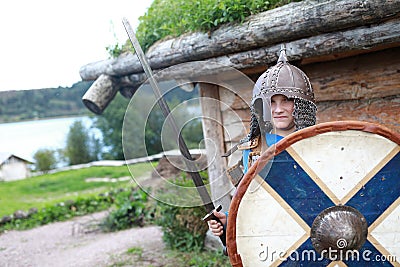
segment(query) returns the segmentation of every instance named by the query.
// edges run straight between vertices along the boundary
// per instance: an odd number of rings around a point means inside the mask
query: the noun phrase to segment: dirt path
[[[162,241],[162,233],[160,228],[156,226],[149,226],[141,228],[134,228],[127,230],[111,233],[105,233],[98,231],[94,231],[92,226],[107,214],[102,212],[91,215],[79,217],[69,221],[54,223],[33,229],[24,231],[10,231],[0,235],[0,267],[44,267],[48,266],[55,267],[72,266],[76,267],[107,266],[163,266],[164,245]],[[129,248],[132,253],[127,253]]]

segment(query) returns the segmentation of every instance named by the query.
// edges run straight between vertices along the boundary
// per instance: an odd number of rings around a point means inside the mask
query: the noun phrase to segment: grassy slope
[[[53,174],[38,176],[19,181],[11,182],[4,182],[0,183],[0,218],[4,215],[8,215],[17,210],[27,210],[32,207],[40,208],[50,204],[54,204],[67,200],[107,191],[112,188],[120,188],[126,186],[132,187],[132,182],[128,181],[115,183],[93,182],[86,182],[85,179],[90,178],[117,178],[129,176],[138,178],[149,175],[155,164],[141,163],[129,166],[130,172],[126,166],[118,167],[93,167],[77,170],[66,171]],[[165,266],[184,267],[188,266],[211,267],[230,267],[229,258],[221,255],[221,251],[216,252],[210,251],[205,251],[185,252],[166,250],[167,255],[160,260]],[[115,256],[111,256],[113,264],[109,266],[122,266],[129,265],[133,262],[146,265],[154,260],[146,255],[142,255],[143,247],[134,247],[129,249],[121,255]]]
[[[112,188],[128,186],[132,186],[132,181],[114,182],[86,182],[86,178],[118,178],[127,176],[131,177],[131,173],[125,165],[120,167],[93,167],[76,170],[72,170],[51,174],[33,177],[23,180],[8,182],[4,182],[0,183],[0,217],[11,214],[17,210],[22,210],[26,211],[33,207],[40,208],[50,204],[53,204],[70,199],[72,200],[78,197],[82,197],[90,195],[95,195],[107,191]],[[134,177],[149,175],[153,168],[151,164],[147,163],[138,163],[130,168]]]

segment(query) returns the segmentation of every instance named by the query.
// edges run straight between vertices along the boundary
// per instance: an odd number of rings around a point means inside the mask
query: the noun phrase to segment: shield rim
[[[380,135],[400,145],[400,134],[384,126],[375,123],[358,121],[335,121],[331,122],[326,122],[302,129],[287,136],[277,143],[268,148],[251,167],[240,182],[232,199],[231,202],[227,224],[226,235],[227,252],[232,266],[243,266],[240,254],[237,253],[236,232],[236,226],[237,212],[242,199],[247,190],[252,180],[273,157],[279,154],[293,144],[301,140],[325,133],[329,132],[355,130]]]

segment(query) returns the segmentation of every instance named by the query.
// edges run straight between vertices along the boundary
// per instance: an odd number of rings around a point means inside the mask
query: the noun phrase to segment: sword
[[[216,209],[198,171],[196,171],[196,167],[193,162],[193,158],[180,132],[176,122],[170,111],[168,105],[162,95],[159,85],[155,78],[145,55],[128,20],[124,17],[122,21],[129,38],[135,50],[135,52],[149,80],[149,82],[157,99],[157,102],[160,107],[165,118],[169,118],[170,125],[178,141],[179,148],[182,155],[187,159],[185,162],[186,166],[200,196],[207,213],[207,215],[203,217],[203,221],[216,220],[222,224],[218,218],[213,213],[214,211],[220,211],[222,207],[220,204]],[[226,244],[226,230],[224,229],[223,233],[220,237],[222,243],[224,247],[224,254],[227,255]]]

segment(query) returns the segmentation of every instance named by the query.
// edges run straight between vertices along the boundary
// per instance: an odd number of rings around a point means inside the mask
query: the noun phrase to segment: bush
[[[204,207],[192,207],[192,208],[172,206],[164,203],[158,202],[158,207],[156,217],[156,223],[163,228],[163,239],[168,248],[186,252],[193,251],[199,251],[203,249],[205,236],[208,229],[208,225],[202,219],[206,213]],[[194,186],[193,182],[184,175],[175,181],[175,183],[182,186]],[[206,178],[206,172],[202,172],[201,174],[205,180]]]
[[[33,157],[35,161],[35,168],[37,171],[41,171],[46,172],[56,167],[57,159],[56,161],[55,151],[50,149],[39,149],[33,156]]]
[[[67,143],[64,151],[64,155],[68,161],[69,165],[73,165],[91,162],[99,159],[98,156],[100,148],[100,141],[90,134],[89,131],[83,123],[82,121],[78,120],[73,123],[70,127],[67,136]]]
[[[181,251],[199,251],[203,249],[205,236],[208,228],[207,224],[202,219],[205,214],[205,210],[203,207],[187,208],[178,207],[160,203],[159,207],[160,209],[159,216],[155,222],[162,227],[163,233],[163,239],[168,248],[175,249]]]
[[[197,1],[175,0],[154,0],[146,14],[139,18],[139,25],[137,31],[138,38],[142,46],[146,50],[157,41],[169,36],[175,37],[189,32],[200,31],[211,31],[226,23],[240,23],[244,21],[246,17],[292,2],[292,0],[272,0],[268,1],[262,0],[201,0]],[[115,52],[120,53],[129,46],[126,44],[121,47],[117,46]],[[110,55],[116,55],[116,53],[109,51]]]
[[[75,216],[80,216],[107,209],[114,203],[114,199],[123,191],[118,190],[96,196],[84,198],[78,198],[75,200],[70,200],[53,205],[49,205],[35,212],[30,212],[28,217],[22,218],[17,218],[14,216],[3,216],[11,219],[8,220],[0,220],[0,232],[13,229],[18,230],[24,230],[54,222],[67,220]]]
[[[143,191],[139,189],[133,189],[128,191],[120,193],[115,200],[116,209],[111,212],[101,223],[101,227],[103,231],[116,231],[130,228],[133,226],[144,226],[147,221],[151,221],[154,216],[154,208],[151,208],[147,203],[147,194]]]

